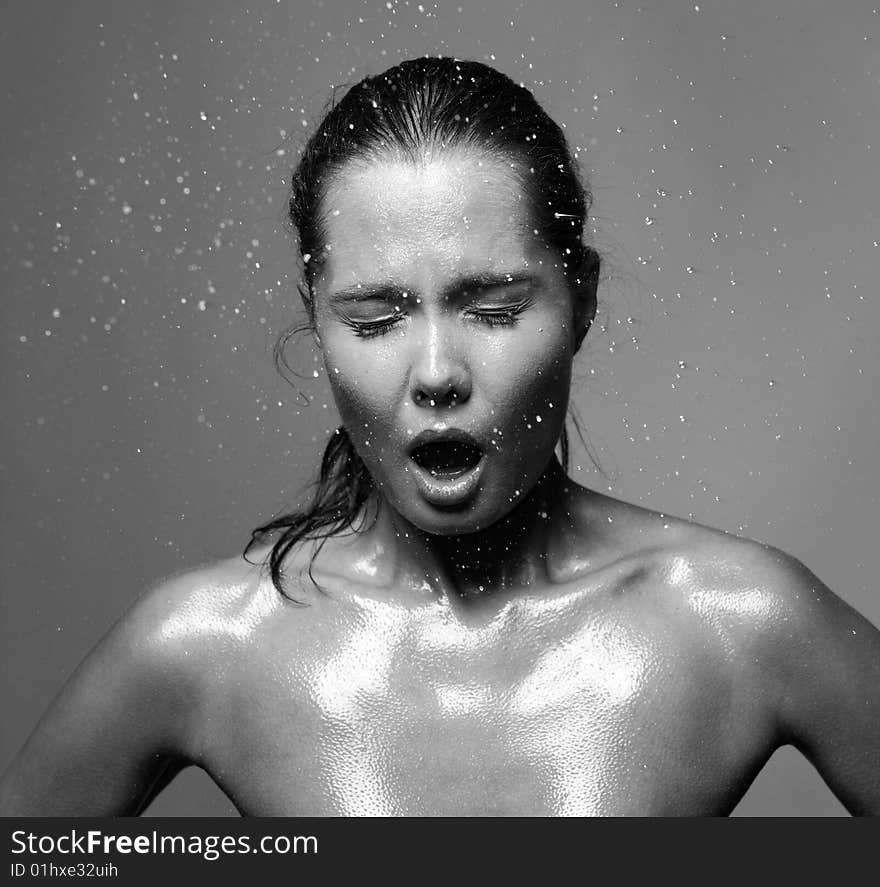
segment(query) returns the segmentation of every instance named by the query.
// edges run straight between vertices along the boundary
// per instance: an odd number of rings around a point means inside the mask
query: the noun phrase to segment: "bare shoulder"
[[[259,625],[270,605],[256,568],[227,560],[183,571],[162,579],[141,595],[99,642],[68,679],[8,769],[0,784],[0,810],[37,815],[128,815],[143,808],[157,790],[185,764],[201,762],[212,709],[223,687],[222,677],[237,644]]]
[[[159,578],[135,600],[85,663],[103,663],[102,671],[126,675],[126,682],[141,695],[160,700],[162,711],[173,711],[179,734],[175,746],[186,750],[188,757],[198,760],[210,714],[222,698],[228,681],[259,652],[258,639],[283,608],[281,599],[255,557],[250,564],[240,556],[217,559]]]
[[[622,550],[630,552],[642,569],[657,605],[674,621],[691,629],[697,627],[723,654],[732,669],[748,670],[760,678],[766,690],[783,698],[807,671],[806,663],[830,666],[861,646],[865,657],[880,657],[877,630],[831,590],[800,560],[777,547],[629,504],[609,499],[606,508],[614,510],[614,522],[621,526],[618,537]]]
[[[805,754],[851,813],[879,813],[880,803],[880,631],[842,599],[798,559],[778,548],[697,525],[669,522],[670,542],[654,546],[652,558],[664,579],[658,586],[671,605],[690,613],[720,655],[728,686],[734,689],[736,722],[754,723],[745,716],[752,711],[771,729],[772,745],[792,744]]]
[[[677,594],[709,622],[724,632],[729,642],[736,642],[752,657],[780,659],[779,655],[793,650],[808,637],[813,645],[827,628],[849,622],[849,617],[861,618],[839,598],[798,558],[772,545],[693,523],[675,521],[670,545],[661,545],[658,550],[659,562],[665,574],[664,587]]]
[[[728,643],[738,642],[753,653],[764,643],[791,636],[795,628],[822,617],[823,606],[833,596],[826,586],[794,556],[772,545],[678,518],[648,512],[642,517],[649,529],[644,532],[650,560],[662,579],[661,587],[676,605],[684,605],[718,631],[723,631]]]
[[[578,534],[600,553],[599,562],[628,564],[642,580],[636,583],[645,612],[655,613],[673,629],[676,625],[687,631],[702,630],[707,638],[751,657],[761,645],[792,632],[792,626],[818,616],[819,600],[831,594],[796,558],[774,547],[593,492],[580,498],[581,507],[577,511],[583,523],[583,532]]]
[[[779,745],[792,744],[805,754],[851,813],[879,813],[880,803],[880,632],[797,558],[779,548],[601,496],[588,497],[583,512],[596,534],[604,535],[603,560],[626,566],[623,592],[616,596],[627,616],[653,644],[656,655],[679,664],[694,682],[690,686],[694,693],[704,691],[722,701],[726,714],[722,732],[727,746],[746,750],[756,760],[763,760]]]
[[[279,608],[278,595],[273,588],[261,560],[252,556],[250,563],[239,556],[215,560],[165,576],[158,580],[135,601],[114,629],[130,648],[142,651],[144,656],[162,666],[184,668],[191,672],[210,665],[218,656],[227,655],[249,635],[258,630]]]

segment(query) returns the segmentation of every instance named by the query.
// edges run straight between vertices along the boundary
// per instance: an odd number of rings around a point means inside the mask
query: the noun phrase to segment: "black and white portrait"
[[[3,511],[1,813],[10,816],[811,816],[880,814],[880,460],[878,258],[880,17],[871,4],[587,2],[564,0],[223,2],[12,4],[3,27]]]

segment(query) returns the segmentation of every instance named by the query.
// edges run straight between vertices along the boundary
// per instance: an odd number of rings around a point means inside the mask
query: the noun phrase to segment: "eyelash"
[[[502,326],[512,326],[517,323],[519,314],[528,306],[529,302],[524,302],[504,310],[479,312],[474,310],[467,313],[491,327]],[[358,337],[367,339],[388,333],[405,314],[399,313],[392,317],[380,320],[367,322],[348,319],[344,321],[350,326]]]

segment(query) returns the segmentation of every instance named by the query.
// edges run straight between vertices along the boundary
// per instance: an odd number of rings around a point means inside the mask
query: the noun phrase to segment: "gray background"
[[[0,766],[5,766],[74,665],[137,595],[164,574],[241,551],[253,527],[296,499],[336,418],[313,348],[305,340],[290,352],[306,402],[274,372],[272,341],[299,314],[296,255],[282,223],[287,172],[333,85],[353,81],[412,55],[441,53],[486,60],[528,85],[566,130],[595,189],[595,241],[606,258],[600,319],[579,359],[573,398],[607,478],[576,448],[576,478],[628,500],[770,542],[793,553],[874,622],[879,622],[878,561],[879,311],[877,296],[880,18],[871,3],[757,2],[427,2],[254,2],[247,3],[5,3],[0,53],[3,82],[2,395],[2,634]],[[736,811],[742,814],[836,814],[844,811],[808,764],[790,748],[776,754]],[[235,812],[205,774],[193,769],[181,775],[149,811],[166,815]]]

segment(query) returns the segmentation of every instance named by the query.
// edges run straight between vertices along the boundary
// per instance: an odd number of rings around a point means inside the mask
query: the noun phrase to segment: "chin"
[[[517,504],[504,501],[507,507],[490,508],[486,502],[479,503],[479,496],[465,505],[453,508],[441,508],[423,501],[414,503],[412,497],[408,498],[406,508],[397,503],[391,503],[396,512],[408,522],[426,534],[448,537],[472,534],[486,529],[504,518]]]
[[[448,537],[466,535],[478,532],[495,521],[480,521],[472,515],[455,512],[451,512],[439,515],[439,517],[431,520],[431,516],[419,515],[416,520],[409,520],[425,533],[434,535]]]

